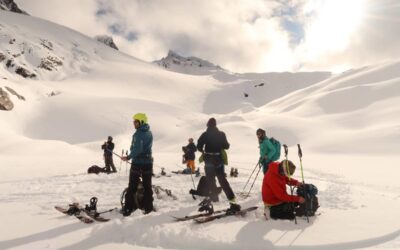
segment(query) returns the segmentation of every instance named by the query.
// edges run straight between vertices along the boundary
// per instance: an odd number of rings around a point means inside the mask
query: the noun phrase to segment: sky
[[[400,48],[397,44],[400,37],[400,2],[396,0],[223,0],[216,1],[190,0],[70,0],[14,0],[20,7],[32,15],[67,26],[90,36],[105,34],[111,35],[121,51],[146,61],[158,60],[167,55],[169,49],[185,56],[197,56],[234,72],[309,71],[329,71],[338,72],[397,59],[400,55]]]

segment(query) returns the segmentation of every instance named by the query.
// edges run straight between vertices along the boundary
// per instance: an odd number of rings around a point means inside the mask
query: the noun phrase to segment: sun
[[[305,7],[304,11],[307,18],[307,25],[305,28],[305,43],[307,44],[309,56],[315,57],[322,53],[337,52],[346,48],[351,38],[351,35],[358,30],[364,18],[366,10],[366,4],[367,0],[310,0]]]

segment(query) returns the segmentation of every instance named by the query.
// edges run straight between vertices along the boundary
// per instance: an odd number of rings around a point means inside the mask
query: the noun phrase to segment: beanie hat
[[[210,118],[207,123],[207,127],[216,127],[216,119],[214,118]]]

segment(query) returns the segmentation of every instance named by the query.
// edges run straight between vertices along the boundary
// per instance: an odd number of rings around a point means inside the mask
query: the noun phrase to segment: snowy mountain
[[[0,10],[0,66],[1,64],[0,73],[2,76],[15,78],[15,73],[21,77],[25,78],[49,80],[59,80],[73,74],[82,73],[86,73],[91,70],[92,65],[107,60],[108,55],[113,54],[108,46],[95,42],[90,38],[70,29],[64,28],[60,31],[68,35],[61,34],[58,28],[47,21],[38,19],[32,24],[28,24],[32,17],[28,16],[21,16],[8,12]],[[126,57],[124,54],[119,57]],[[49,29],[42,27],[49,27]]]
[[[12,0],[0,0],[0,10],[5,10],[17,13],[28,15],[28,13],[20,9],[16,3]]]
[[[118,50],[118,48],[114,42],[112,37],[111,36],[103,35],[98,35],[100,36],[96,36],[95,39],[96,40],[114,49]]]
[[[222,71],[223,69],[219,66],[211,63],[205,60],[195,57],[184,57],[175,52],[170,50],[167,56],[159,60],[153,62],[161,67],[171,71],[188,74],[199,75],[206,75],[211,74],[216,71]]]
[[[400,232],[396,218],[400,216],[399,156],[397,150],[400,137],[400,74],[399,61],[356,69],[337,75],[324,72],[296,73],[233,74],[209,65],[211,74],[185,74],[173,72],[124,54],[70,29],[36,18],[0,10],[0,51],[4,58],[0,64],[0,96],[4,91],[13,103],[13,112],[0,111],[0,190],[0,218],[4,226],[0,230],[0,249],[269,249],[398,249],[400,245]],[[317,185],[320,205],[318,216],[310,218],[310,224],[301,218],[297,222],[265,220],[260,194],[262,177],[258,176],[249,197],[238,196],[237,201],[242,207],[259,206],[258,210],[249,213],[244,217],[228,217],[200,226],[192,221],[176,222],[171,217],[196,213],[200,201],[192,199],[188,192],[198,182],[198,178],[182,175],[154,178],[152,183],[170,189],[179,199],[174,200],[165,195],[153,195],[157,211],[144,216],[139,209],[126,219],[114,211],[102,215],[112,220],[105,223],[84,224],[73,217],[65,216],[54,209],[55,205],[66,206],[73,201],[88,205],[90,197],[97,196],[99,212],[120,206],[120,194],[127,187],[129,166],[114,157],[118,173],[107,175],[87,175],[87,168],[93,165],[103,166],[102,144],[109,134],[113,136],[117,155],[129,148],[133,132],[132,115],[138,112],[146,112],[154,138],[153,151],[155,172],[181,170],[182,147],[190,136],[196,140],[206,128],[206,122],[211,116],[216,118],[219,129],[225,132],[230,143],[228,171],[233,167],[239,168],[239,177],[227,178],[234,191],[240,193],[256,166],[259,148],[255,132],[257,128],[264,128],[270,136],[289,146],[289,157],[298,167],[293,177]],[[52,71],[39,67],[42,58],[57,57],[62,64],[52,64]],[[21,77],[15,73],[17,67],[21,67],[36,75],[33,79]],[[214,205],[215,209],[227,208],[227,198],[223,193]],[[297,153],[297,143],[303,146],[303,159],[301,165]],[[196,161],[203,175],[203,165]],[[15,66],[6,67],[9,59]]]

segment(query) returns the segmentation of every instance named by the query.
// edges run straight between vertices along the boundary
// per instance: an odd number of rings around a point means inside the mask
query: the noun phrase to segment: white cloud
[[[249,71],[333,70],[372,64],[388,59],[397,59],[400,55],[400,48],[397,44],[400,35],[399,14],[400,7],[396,0],[259,0],[221,0],[215,1],[193,0],[80,0],[16,0],[20,7],[33,15],[68,26],[90,36],[106,33],[113,36],[120,50],[144,60],[150,61],[162,58],[170,48],[186,56],[195,56],[208,60],[225,68],[238,72]],[[354,2],[364,3],[362,13]],[[356,19],[360,22],[357,26]],[[292,35],[297,36],[295,40]]]

